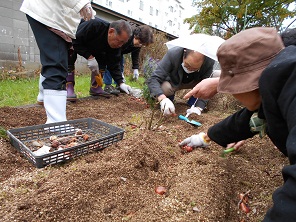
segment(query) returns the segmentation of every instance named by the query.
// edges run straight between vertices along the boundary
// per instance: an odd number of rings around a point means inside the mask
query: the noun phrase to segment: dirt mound
[[[207,148],[200,148],[184,154],[177,145],[179,141],[191,135],[202,131],[206,132],[211,125],[221,120],[230,111],[223,106],[224,97],[218,96],[209,102],[208,112],[198,116],[192,114],[191,118],[202,123],[201,127],[197,128],[175,117],[169,117],[164,119],[160,127],[154,130],[147,130],[145,126],[151,114],[144,104],[122,93],[119,97],[93,99],[89,97],[67,105],[67,116],[69,120],[90,117],[112,124],[125,129],[124,139],[102,151],[86,155],[66,163],[38,169],[21,156],[10,144],[8,140],[0,139],[0,185],[1,189],[0,198],[0,218],[4,221],[187,221],[238,221],[243,217],[250,221],[261,221],[266,211],[272,204],[271,195],[276,188],[282,184],[281,169],[287,160],[278,152],[267,138],[261,139],[256,137],[248,141],[241,151],[227,155],[224,159],[220,155],[223,148],[213,143]],[[45,112],[43,106],[28,106],[21,108],[14,108],[8,107],[0,108],[0,126],[9,129],[45,123]],[[252,198],[250,202],[251,211],[248,216],[238,210],[238,195],[250,190]],[[185,114],[188,108],[180,96],[176,104],[176,114]],[[163,186],[167,188],[167,192],[163,196],[155,193],[155,186]]]

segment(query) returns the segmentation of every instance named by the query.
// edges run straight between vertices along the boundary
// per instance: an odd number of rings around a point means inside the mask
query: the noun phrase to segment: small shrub
[[[150,45],[147,47],[142,47],[140,53],[140,67],[143,67],[144,62],[146,61],[146,57],[149,56],[154,59],[156,60],[160,60],[166,54],[167,50],[165,43],[169,41],[165,34],[160,32],[154,31],[154,43]]]
[[[143,63],[143,70],[145,82],[146,82],[148,78],[150,78],[155,69],[156,69],[158,61],[147,55]],[[156,104],[156,100],[150,96],[150,91],[147,84],[146,83],[143,87],[143,96],[149,106],[150,106],[153,110]]]
[[[143,96],[146,102],[149,106],[152,111],[151,114],[150,118],[148,119],[147,128],[147,129],[151,130],[153,128],[157,128],[161,124],[163,117],[163,115],[160,115],[154,123],[153,122],[156,112],[158,109],[159,104],[157,100],[155,98],[151,97],[150,91],[147,84],[146,83],[143,87],[142,92],[143,90]],[[152,73],[153,73],[157,66],[158,60],[151,58],[153,57],[147,56],[146,57],[143,64],[143,70],[145,81],[147,81],[147,79],[151,77]]]

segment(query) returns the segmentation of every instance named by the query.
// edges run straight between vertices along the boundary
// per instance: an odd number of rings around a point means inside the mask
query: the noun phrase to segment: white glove
[[[179,145],[182,146],[186,145],[192,147],[207,147],[209,145],[209,141],[207,141],[205,140],[205,136],[206,134],[202,132],[197,135],[192,135],[192,136],[187,138],[180,143]]]
[[[97,62],[95,58],[95,57],[92,58],[87,60],[87,64],[88,68],[92,71],[90,72],[97,72],[99,71],[99,67]]]
[[[138,69],[134,69],[133,72],[133,78],[137,80],[139,77],[139,73]]]
[[[173,103],[169,98],[164,98],[166,99],[161,100],[160,104],[161,108],[161,112],[163,112],[163,115],[168,115],[175,114],[175,107]]]
[[[91,4],[92,3],[87,3],[79,12],[81,17],[86,21],[88,21],[92,19],[94,19],[95,14],[96,14],[94,10],[92,9]]]
[[[120,85],[120,89],[125,92],[125,93],[130,94],[130,93],[132,90],[130,86],[124,83],[121,83]]]
[[[190,109],[187,109],[186,114],[187,112],[186,116],[187,118],[190,114],[195,113],[198,115],[202,115],[201,114],[202,109],[201,108],[192,106]]]

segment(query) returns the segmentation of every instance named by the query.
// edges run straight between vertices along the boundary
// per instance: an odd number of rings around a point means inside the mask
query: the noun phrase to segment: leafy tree
[[[286,1],[282,0],[192,0],[193,6],[198,8],[198,14],[184,20],[184,23],[190,23],[190,29],[193,29],[193,33],[204,33],[213,34],[228,38],[244,29],[254,27],[260,27],[264,26],[269,27],[274,27],[280,31],[283,29],[282,24],[285,18],[291,18],[295,15],[296,9],[290,9],[289,5],[295,1],[291,0]]]

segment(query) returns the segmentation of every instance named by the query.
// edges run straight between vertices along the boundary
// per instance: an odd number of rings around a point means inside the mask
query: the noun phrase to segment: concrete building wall
[[[0,0],[0,72],[4,70],[15,70],[19,65],[19,61],[21,61],[23,67],[27,70],[35,70],[41,68],[39,49],[37,45],[32,31],[25,14],[19,10],[23,1],[24,0]],[[135,19],[126,14],[122,14],[119,12],[113,11],[112,7],[108,9],[106,3],[108,7],[110,0],[98,0],[96,1],[92,1],[93,6],[96,11],[98,17],[99,17],[110,22],[119,19],[126,19],[136,24],[145,24],[139,20],[138,14]],[[86,61],[83,57],[79,56],[76,63],[76,70],[80,72],[87,72]],[[125,0],[125,3],[121,5],[122,7],[125,6],[127,13],[129,9],[126,4],[134,2]],[[120,3],[121,1],[114,0],[114,5],[120,8]],[[163,0],[158,3],[165,1],[170,2],[179,2],[175,0]],[[142,1],[146,4],[145,8],[148,8],[147,1]],[[160,17],[153,18],[159,21]],[[171,35],[170,38],[174,38],[176,37]],[[155,4],[158,0],[153,0]],[[149,10],[145,12],[149,14]],[[141,2],[137,0],[138,4]],[[150,19],[146,16],[148,20]]]
[[[38,48],[35,43],[34,39],[33,34],[26,19],[25,14],[19,11],[20,5],[21,7],[22,0],[1,0],[0,3],[0,65],[2,69],[12,67],[18,62],[18,57],[20,53],[24,65],[32,65],[35,67],[37,67],[36,61],[39,62],[39,52]]]
[[[27,70],[36,70],[41,68],[40,59],[40,54],[39,49],[37,45],[32,31],[25,14],[19,10],[23,1],[21,0],[0,0],[0,71],[15,70],[19,65],[19,58],[21,58],[22,66]],[[86,66],[86,61],[82,56],[78,56],[76,67],[78,71],[83,72],[89,71]],[[111,20],[115,18],[111,16]]]

